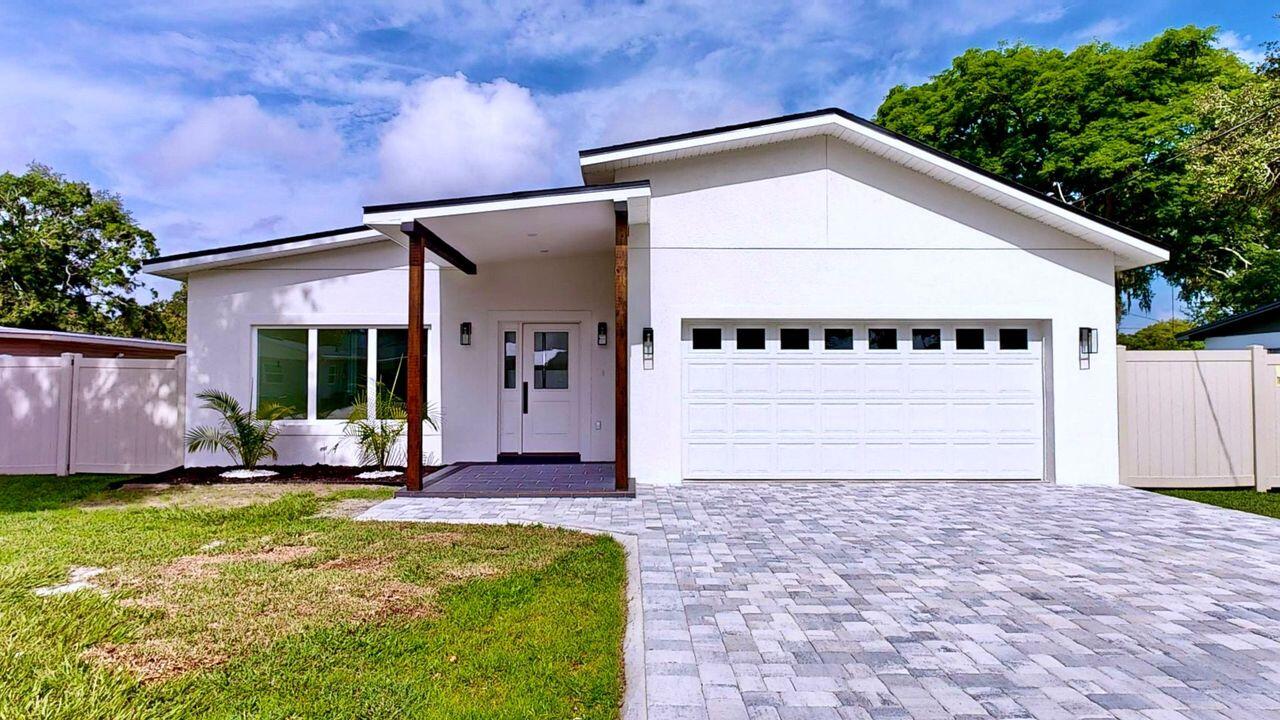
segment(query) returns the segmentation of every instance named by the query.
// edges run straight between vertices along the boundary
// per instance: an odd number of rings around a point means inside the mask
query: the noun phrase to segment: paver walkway
[[[648,718],[1134,718],[1280,718],[1280,522],[1124,488],[941,484],[763,484],[642,486],[635,500],[569,499],[463,500],[409,498],[386,501],[364,515],[369,519],[548,523],[637,536],[643,601],[644,673]]]

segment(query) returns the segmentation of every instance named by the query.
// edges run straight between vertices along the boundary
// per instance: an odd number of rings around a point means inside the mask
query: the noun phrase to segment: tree
[[[1215,46],[1216,29],[1189,27],[1165,31],[1150,41],[1127,49],[1100,42],[1083,45],[1070,52],[1015,43],[992,50],[971,49],[955,59],[950,67],[919,86],[892,88],[876,113],[876,122],[1041,192],[1059,198],[1173,245],[1172,259],[1159,270],[1181,287],[1199,284],[1223,258],[1218,250],[1228,222],[1199,198],[1180,150],[1198,132],[1197,98],[1210,89],[1234,90],[1252,81],[1254,73],[1230,51]],[[1151,268],[1126,273],[1119,285],[1125,298],[1149,309]]]
[[[1196,325],[1190,321],[1179,319],[1168,319],[1151,324],[1132,334],[1120,334],[1117,338],[1117,344],[1125,346],[1128,350],[1183,350],[1202,349],[1205,343],[1198,341],[1180,341],[1175,337],[1180,333],[1193,329]]]
[[[32,163],[24,174],[0,173],[0,324],[19,327],[101,333],[130,332],[134,324],[141,323],[148,310],[134,296],[144,290],[137,276],[144,258],[157,254],[154,237],[136,224],[117,196],[90,188],[87,183],[70,181],[45,166]]]

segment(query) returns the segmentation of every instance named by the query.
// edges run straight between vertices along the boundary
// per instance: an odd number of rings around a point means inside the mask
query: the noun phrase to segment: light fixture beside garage
[[[470,321],[465,321],[460,324],[460,345],[465,346],[470,346],[472,337],[472,325]]]
[[[1091,356],[1098,353],[1099,349],[1098,344],[1098,339],[1099,333],[1097,328],[1079,327],[1079,360],[1081,369],[1089,369],[1091,364]]]
[[[644,327],[642,331],[642,350],[643,358],[646,368],[651,368],[654,355],[654,344],[653,329],[650,327]]]

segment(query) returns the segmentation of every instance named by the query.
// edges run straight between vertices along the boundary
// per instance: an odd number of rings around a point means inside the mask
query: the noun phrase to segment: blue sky
[[[1012,41],[1069,47],[1095,38],[1124,45],[1144,41],[1170,25],[1219,25],[1222,43],[1253,61],[1263,40],[1280,37],[1275,3],[1148,0],[1121,3],[1084,0],[872,0],[840,3],[704,2],[437,2],[417,0],[322,2],[249,0],[4,2],[0,6],[0,170],[18,170],[34,159],[118,193],[168,253],[356,224],[362,204],[577,183],[576,149],[832,105],[870,116],[890,86],[925,80],[965,49]],[[1167,317],[1171,300],[1165,290],[1148,316]],[[1134,315],[1125,325],[1148,322]]]

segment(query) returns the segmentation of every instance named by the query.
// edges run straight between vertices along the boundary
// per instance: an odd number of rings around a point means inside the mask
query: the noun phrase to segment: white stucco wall
[[[630,260],[631,404],[631,472],[639,482],[670,483],[681,479],[680,334],[684,318],[898,319],[991,319],[1040,320],[1046,327],[1046,472],[1055,482],[1118,484],[1113,268],[1111,253],[832,139],[811,138],[754,149],[627,169],[616,180],[651,180],[650,224],[633,230]],[[1087,370],[1078,367],[1077,332],[1081,326],[1101,329],[1100,351]],[[645,325],[655,329],[655,357],[651,369],[643,369],[639,334]]]
[[[189,278],[188,330],[188,426],[213,423],[217,416],[201,409],[193,394],[208,387],[229,391],[248,406],[252,401],[255,362],[251,346],[256,326],[343,327],[405,327],[407,314],[407,255],[405,249],[387,240],[379,243],[296,256],[191,274]],[[354,443],[344,441],[341,420],[282,420],[283,432],[276,444],[281,464],[304,463],[355,464],[358,456]],[[425,323],[430,329],[427,335],[428,401],[440,401],[439,271],[429,264],[425,276]],[[226,454],[187,454],[187,465],[229,465]],[[424,450],[441,456],[441,437],[427,428]]]

